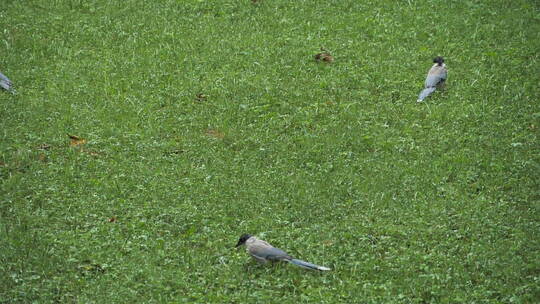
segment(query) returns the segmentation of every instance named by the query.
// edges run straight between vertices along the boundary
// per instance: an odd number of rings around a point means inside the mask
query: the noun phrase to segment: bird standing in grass
[[[13,87],[13,83],[3,74],[0,71],[0,87],[12,93],[15,93],[15,91]]]
[[[254,258],[259,262],[263,263],[267,263],[269,261],[285,261],[300,267],[310,269],[312,270],[327,271],[331,269],[323,266],[319,266],[314,264],[293,258],[286,253],[282,250],[274,247],[265,241],[259,239],[255,237],[248,234],[243,234],[240,238],[236,246],[237,247],[244,245],[246,246],[246,251]]]
[[[434,58],[433,62],[435,63],[428,72],[428,74],[425,83],[425,89],[423,89],[419,95],[417,102],[421,102],[437,89],[436,88],[443,89],[444,85],[447,78],[447,70],[444,61],[443,57],[438,56]]]

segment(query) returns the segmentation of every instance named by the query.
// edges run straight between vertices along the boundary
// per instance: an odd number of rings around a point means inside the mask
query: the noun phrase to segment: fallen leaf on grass
[[[200,101],[201,102],[206,100],[208,96],[209,95],[202,94],[204,93],[200,93],[196,95],[197,102],[198,101]]]
[[[328,51],[322,47],[321,46],[321,50],[322,52],[315,55],[314,57],[316,61],[321,61],[325,62],[330,63],[334,61],[334,59]]]
[[[315,55],[315,60],[318,61],[322,61],[330,63],[334,61],[334,57],[327,53],[319,53]]]
[[[38,156],[38,159],[43,162],[46,162],[47,161],[47,157],[44,153],[40,153]]]
[[[97,263],[93,263],[88,260],[86,260],[82,262],[82,264],[77,267],[79,271],[82,275],[96,274],[105,272],[105,265],[101,265]]]
[[[186,152],[186,150],[179,149],[177,150],[167,151],[163,152],[163,154],[169,156],[174,155],[178,155]]]
[[[78,151],[81,152],[85,153],[92,156],[97,157],[103,154],[103,153],[90,150],[84,148],[82,145],[86,144],[87,140],[83,138],[78,136],[68,134],[68,135],[70,139],[70,146],[79,148]]]
[[[221,132],[217,130],[213,129],[209,129],[206,131],[206,135],[210,137],[212,137],[218,139],[223,139],[225,135]]]
[[[51,145],[45,144],[40,144],[42,145],[38,145],[37,148],[37,149],[42,150],[49,150],[51,147]]]
[[[97,157],[101,155],[102,154],[101,152],[97,152],[89,150],[82,148],[81,147],[81,152],[83,152],[92,156]]]
[[[321,243],[325,244],[323,245],[330,246],[334,244],[334,241],[330,240],[326,240]]]
[[[68,135],[70,139],[70,146],[77,146],[82,145],[86,143],[86,139],[73,135],[69,135],[68,133]]]

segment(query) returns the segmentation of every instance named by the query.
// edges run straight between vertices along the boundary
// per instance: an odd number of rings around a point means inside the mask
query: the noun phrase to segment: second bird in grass
[[[309,269],[313,270],[326,271],[330,270],[330,268],[324,267],[300,260],[292,258],[292,257],[282,250],[274,247],[265,241],[248,234],[243,234],[236,245],[238,247],[244,244],[248,253],[259,262],[263,263],[267,263],[269,261],[285,261],[300,267]]]
[[[444,85],[447,78],[447,70],[444,61],[443,57],[437,56],[439,57],[434,58],[433,62],[435,63],[428,72],[428,74],[425,83],[425,89],[423,89],[419,95],[417,102],[421,102],[438,88],[442,88]]]

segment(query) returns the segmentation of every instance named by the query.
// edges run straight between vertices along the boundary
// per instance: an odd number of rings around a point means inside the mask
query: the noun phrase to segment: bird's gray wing
[[[446,69],[442,66],[434,66],[429,70],[425,83],[425,87],[428,88],[434,87],[438,85],[440,83],[445,81],[447,77],[447,73]]]
[[[252,256],[259,260],[261,259],[273,261],[286,260],[291,258],[287,253],[280,249],[274,247],[263,241],[257,241],[249,246],[248,251]]]

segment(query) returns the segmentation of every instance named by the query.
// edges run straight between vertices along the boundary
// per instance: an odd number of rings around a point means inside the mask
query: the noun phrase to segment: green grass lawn
[[[537,1],[515,0],[368,1],[248,0],[207,1],[3,0],[0,6],[0,70],[17,85],[18,95],[0,92],[0,303],[536,303],[540,298],[540,67],[540,7]],[[234,246],[242,233],[256,234],[298,258],[333,268],[329,273],[310,272],[290,265],[260,265]],[[423,103],[415,103],[435,55],[443,55],[450,71],[446,91],[435,93]],[[323,46],[336,58],[333,63],[316,62],[313,57]],[[68,134],[82,138],[71,143]]]

